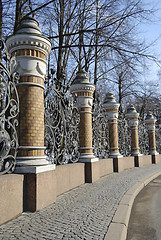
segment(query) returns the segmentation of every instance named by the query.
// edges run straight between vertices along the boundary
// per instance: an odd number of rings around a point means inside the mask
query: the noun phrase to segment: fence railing
[[[1,60],[0,65],[0,175],[7,173],[13,172],[16,164],[16,158],[18,146],[18,140],[16,127],[18,126],[18,122],[17,118],[19,111],[19,100],[16,85],[19,79],[19,75],[16,73],[11,74],[11,70],[12,64],[15,64],[15,58],[10,58],[10,57],[4,44],[1,40],[0,42],[0,51],[4,51],[5,56],[5,60],[7,60],[7,65],[5,66],[3,62],[3,60]]]
[[[53,164],[66,164],[70,162],[74,163],[79,160],[81,149],[84,151],[83,156],[87,155],[91,157],[93,152],[94,156],[100,158],[108,158],[110,153],[110,148],[113,149],[113,154],[117,146],[109,146],[115,143],[115,138],[117,138],[119,151],[120,156],[128,156],[132,155],[132,141],[135,142],[135,139],[132,139],[132,131],[128,124],[127,118],[125,113],[117,113],[119,104],[114,99],[113,94],[109,94],[106,103],[101,102],[100,100],[95,102],[92,109],[92,96],[94,89],[94,85],[90,84],[85,72],[81,71],[76,78],[76,82],[71,93],[69,91],[68,87],[64,86],[59,89],[53,85],[47,87],[45,91],[45,141],[47,160]],[[17,118],[19,111],[19,100],[16,85],[19,79],[19,75],[16,72],[12,74],[11,68],[15,65],[15,58],[9,56],[2,41],[0,43],[0,51],[4,50],[5,54],[6,66],[1,59],[0,66],[0,174],[13,171],[16,164],[16,157],[18,149],[18,143],[17,128],[18,122]],[[155,125],[155,121],[150,122],[148,121],[149,126],[153,124],[153,127],[146,129],[146,121],[143,119],[139,119],[139,124],[137,119],[132,118],[134,130],[138,127],[138,133],[139,149],[140,153],[145,155],[150,153],[149,136],[156,137],[156,148],[159,153],[161,152],[161,131],[158,124],[156,124],[156,130],[154,133]],[[85,133],[83,133],[84,129],[81,129],[81,137],[80,134],[80,117],[82,126],[86,127],[86,124],[82,121],[92,121],[92,123],[87,125],[87,126],[92,128],[90,133],[87,128]],[[93,136],[93,149],[88,142],[87,146],[83,146],[83,139],[86,138],[85,141],[91,140],[91,131]],[[155,145],[150,147],[155,150]],[[80,148],[80,137],[82,146]],[[117,127],[119,131],[115,131]],[[110,138],[113,138],[112,143]],[[107,109],[104,108],[105,105]],[[92,113],[92,118],[90,117]],[[153,140],[153,145],[155,144]]]

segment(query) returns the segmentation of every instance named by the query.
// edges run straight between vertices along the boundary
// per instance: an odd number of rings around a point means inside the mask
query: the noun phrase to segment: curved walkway
[[[36,213],[24,213],[19,217],[0,227],[0,239],[6,240],[9,239],[52,239],[56,240],[60,239],[67,240],[77,240],[81,239],[88,240],[92,239],[99,240],[105,239],[110,240],[125,239],[127,229],[125,229],[127,219],[129,216],[129,208],[127,215],[127,208],[124,209],[126,213],[125,215],[119,210],[120,206],[120,201],[124,199],[125,203],[127,202],[132,204],[133,200],[127,198],[131,196],[137,195],[138,191],[152,179],[161,174],[161,164],[160,164],[131,169],[118,173],[114,173],[106,176],[94,183],[90,184],[85,184],[73,190],[58,197],[56,203]],[[115,223],[115,216],[118,220],[120,215],[126,218],[125,223],[121,220]],[[113,227],[116,224],[121,232],[117,232],[115,226]],[[114,238],[111,238],[111,233]]]
[[[127,240],[137,239],[138,240],[157,240],[161,239],[161,216],[160,212],[161,204],[161,174],[160,176],[149,183],[138,195],[135,200],[133,205],[129,223],[128,228],[127,236]]]

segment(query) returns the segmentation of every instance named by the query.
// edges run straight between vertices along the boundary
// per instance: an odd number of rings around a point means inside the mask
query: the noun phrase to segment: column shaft
[[[118,132],[117,119],[112,119],[114,120],[109,120],[109,138],[110,148],[110,152],[115,152],[117,153],[119,151],[118,146]]]
[[[92,142],[92,116],[91,109],[89,108],[81,108],[80,111],[80,129],[79,133],[80,145],[80,152],[83,153],[93,153]]]
[[[139,152],[139,148],[138,133],[138,127],[134,126],[135,127],[131,127],[131,151],[132,153],[137,152]]]
[[[151,132],[149,129],[148,133],[149,141],[149,148],[150,152],[155,152],[156,150],[155,134],[155,131],[152,130]]]

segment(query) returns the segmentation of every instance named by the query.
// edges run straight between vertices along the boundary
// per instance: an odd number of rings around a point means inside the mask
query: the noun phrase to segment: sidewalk
[[[85,184],[73,190],[58,197],[56,203],[47,208],[35,213],[24,213],[19,217],[0,227],[0,239],[6,240],[15,239],[52,239],[56,240],[60,239],[67,240],[77,240],[81,239],[88,240],[92,239],[97,240],[103,240],[105,237],[108,229],[121,200],[125,193],[134,185],[138,182],[155,174],[158,172],[158,175],[161,174],[161,164],[156,164],[143,167],[130,169],[119,173],[114,173],[102,178],[96,182],[91,184]]]

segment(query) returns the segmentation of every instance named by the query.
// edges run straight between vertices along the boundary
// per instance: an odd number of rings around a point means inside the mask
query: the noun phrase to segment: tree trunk
[[[15,32],[17,27],[18,27],[19,24],[21,19],[22,19],[22,15],[21,11],[22,5],[22,0],[16,0],[16,10],[15,19],[14,32]]]
[[[119,76],[119,83],[118,81],[119,85],[119,102],[120,104],[119,111],[122,112],[122,72]]]
[[[60,15],[59,22],[60,20],[59,25],[59,47],[58,54],[57,69],[57,78],[60,82],[61,70],[62,63],[63,51],[63,47],[62,49],[63,43],[63,33],[64,25],[63,27],[64,17],[64,0],[61,0],[59,1],[60,5]],[[59,87],[59,83],[56,83],[57,87],[58,89]]]
[[[94,96],[94,100],[95,102],[97,95],[96,97],[97,90],[96,92],[97,82],[97,77],[98,61],[98,51],[97,47],[98,43],[98,0],[96,0],[96,29],[95,44],[95,60],[94,75],[94,81],[95,89]]]

